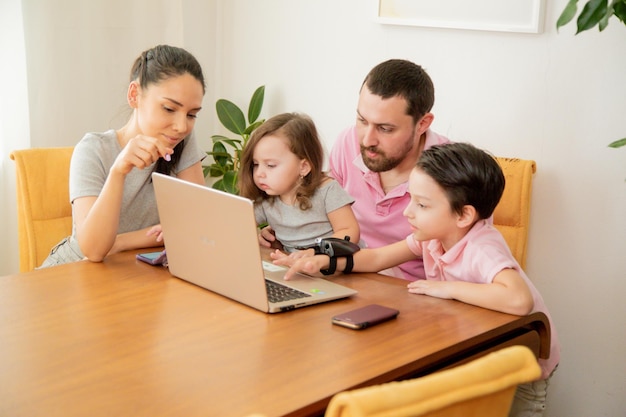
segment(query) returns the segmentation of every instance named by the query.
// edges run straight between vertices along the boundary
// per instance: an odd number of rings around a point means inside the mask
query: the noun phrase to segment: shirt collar
[[[455,244],[447,252],[443,253],[443,248],[440,241],[436,239],[429,241],[427,247],[428,251],[436,258],[440,258],[445,263],[452,263],[463,254],[464,250],[468,243],[477,234],[483,229],[488,226],[489,221],[485,219],[477,221],[461,240]]]

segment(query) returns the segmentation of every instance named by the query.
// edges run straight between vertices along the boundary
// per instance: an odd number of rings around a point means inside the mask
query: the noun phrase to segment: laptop
[[[287,269],[262,260],[252,201],[246,198],[184,181],[167,175],[153,173],[152,177],[167,256],[169,271],[174,276],[264,312],[275,313],[351,296],[358,292],[325,279],[298,274],[288,281],[283,278]],[[275,298],[273,287],[277,285],[287,288],[276,291],[296,292],[299,296],[282,301],[270,300]]]

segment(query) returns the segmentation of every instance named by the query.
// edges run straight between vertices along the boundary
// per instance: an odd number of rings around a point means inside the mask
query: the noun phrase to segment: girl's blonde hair
[[[296,200],[301,210],[308,210],[311,206],[310,198],[326,178],[326,174],[322,171],[324,154],[323,148],[314,123],[309,116],[299,113],[282,113],[268,119],[252,133],[242,153],[240,169],[238,175],[238,187],[241,195],[257,202],[267,199],[273,200],[276,196],[270,196],[255,185],[253,177],[253,155],[255,147],[262,138],[270,134],[286,138],[291,152],[301,159],[306,159],[312,168],[309,173],[300,179],[300,183],[296,191]]]

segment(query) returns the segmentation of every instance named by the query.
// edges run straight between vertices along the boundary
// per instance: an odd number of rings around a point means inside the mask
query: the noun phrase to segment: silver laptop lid
[[[225,200],[229,204],[216,204],[212,192],[221,192],[157,173],[152,175],[159,214],[168,256],[169,271],[175,276],[263,311],[269,311],[264,280],[250,278],[263,276],[259,245],[256,235],[256,226],[251,201],[242,197],[231,195],[232,199]],[[252,259],[244,259],[246,255],[254,254]]]
[[[354,290],[322,279],[300,276],[296,279],[285,282],[282,278],[285,269],[274,267],[275,271],[268,273],[273,281],[281,282],[309,294],[305,301],[285,302],[274,305],[268,303],[263,269],[252,202],[248,199],[157,173],[152,173],[158,209],[166,247],[170,272],[177,277],[265,312],[276,312],[346,297],[356,294]]]

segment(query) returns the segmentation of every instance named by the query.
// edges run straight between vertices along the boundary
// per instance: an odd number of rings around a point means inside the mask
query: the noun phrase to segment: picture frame
[[[375,0],[376,15],[375,20],[382,24],[441,28],[475,30],[526,33],[541,33],[543,29],[545,9],[545,0],[474,0],[470,2],[466,0]]]

